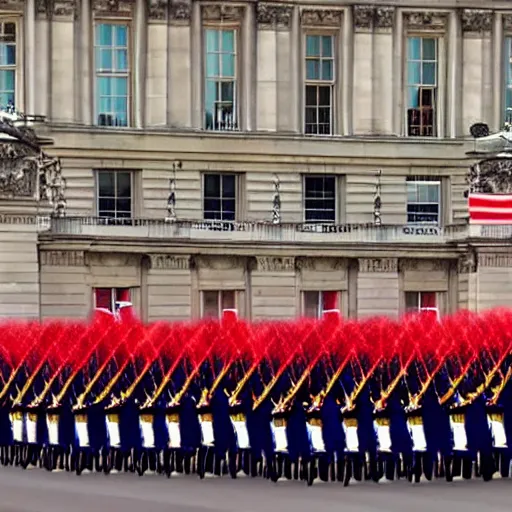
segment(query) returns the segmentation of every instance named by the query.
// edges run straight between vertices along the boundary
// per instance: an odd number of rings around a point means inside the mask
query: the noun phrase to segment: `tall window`
[[[133,177],[131,172],[127,171],[97,171],[97,210],[99,218],[108,218],[115,219],[128,218],[132,217],[132,187]]]
[[[232,290],[223,290],[219,291],[202,291],[202,318],[222,318],[222,311],[226,309],[236,309],[236,292]]]
[[[0,108],[7,110],[15,107],[16,95],[16,24],[13,22],[0,22]]]
[[[512,37],[506,37],[505,40],[505,95],[505,112],[504,119],[508,122],[512,122]]]
[[[203,212],[205,220],[212,220],[235,221],[236,217],[236,196],[237,176],[233,174],[208,174],[204,174]]]
[[[303,316],[311,318],[321,318],[324,312],[333,309],[339,309],[338,300],[339,292],[333,291],[305,291],[303,294]]]
[[[333,55],[334,35],[306,35],[305,76],[305,134],[311,134],[328,135],[333,133],[333,100],[334,78],[334,59]]]
[[[407,135],[414,136],[432,137],[436,135],[436,122],[438,94],[438,39],[430,37],[409,37],[407,41],[407,110]]]
[[[435,292],[406,292],[405,294],[406,312],[412,312],[431,311],[438,312],[436,294]]]
[[[129,123],[129,110],[130,80],[128,38],[129,31],[127,25],[108,23],[101,23],[95,26],[95,65],[96,75],[95,79],[96,97],[96,123],[101,126],[127,127]]]
[[[236,46],[237,32],[233,30],[205,29],[205,41],[206,69],[205,76],[206,80],[205,89],[205,129],[210,130],[230,131],[238,129],[239,124],[237,108],[237,50]]]
[[[304,177],[304,219],[306,223],[334,223],[336,220],[336,179],[334,176],[314,175],[309,175]]]
[[[436,224],[440,224],[440,218],[441,210],[440,205],[441,183],[438,179],[431,179],[428,177],[413,177],[407,179],[407,222],[414,224],[423,223]]]
[[[97,308],[108,309],[109,311],[114,312],[116,311],[116,302],[121,302],[130,301],[130,290],[127,288],[97,288],[94,290],[95,306]]]

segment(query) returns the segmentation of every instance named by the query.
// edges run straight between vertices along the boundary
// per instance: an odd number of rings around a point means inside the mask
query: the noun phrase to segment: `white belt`
[[[453,435],[453,449],[456,451],[467,451],[467,436],[465,428],[465,417],[464,413],[450,415],[450,425]]]
[[[231,420],[236,433],[237,444],[239,449],[250,449],[250,442],[246,422],[246,418],[244,414],[236,414],[231,416]]]
[[[286,453],[288,452],[288,442],[286,432],[286,419],[275,419],[271,422],[271,426],[274,442],[275,452]]]
[[[12,427],[13,437],[14,442],[24,443],[24,415],[20,410],[15,412],[11,412],[9,415]]]
[[[166,414],[166,422],[168,431],[169,439],[169,447],[172,448],[177,449],[181,447],[181,434],[180,429],[179,414]]]
[[[200,422],[202,437],[202,444],[205,446],[213,446],[214,443],[213,419],[211,414],[201,414],[199,420],[200,418]]]
[[[391,452],[392,445],[391,441],[390,432],[390,420],[387,418],[378,418],[374,420],[374,425],[377,436],[379,451],[388,453]]]
[[[503,413],[493,413],[488,415],[488,420],[492,435],[493,439],[493,444],[494,448],[508,448],[506,434],[504,424],[504,417]]]
[[[413,450],[416,452],[425,452],[427,449],[427,444],[423,424],[423,419],[419,416],[407,418],[407,424],[411,437],[413,444]]]
[[[142,444],[144,448],[155,448],[155,439],[153,423],[153,415],[149,414],[142,414],[139,419],[142,438]]]
[[[307,426],[308,434],[310,442],[313,452],[318,453],[325,453],[325,445],[323,437],[322,426],[322,420],[314,418],[307,421]]]
[[[46,414],[46,421],[48,432],[48,441],[49,445],[55,446],[59,445],[59,414]]]
[[[29,412],[25,414],[25,421],[27,437],[27,442],[30,444],[37,444],[37,414]]]
[[[343,428],[345,433],[346,445],[346,451],[351,453],[355,453],[359,452],[359,448],[358,429],[358,422],[356,418],[345,418],[343,421]]]
[[[75,415],[75,429],[77,440],[78,438],[78,443],[81,448],[85,448],[90,446],[88,427],[87,415],[83,414],[78,414],[80,415]]]
[[[109,439],[109,443],[111,448],[119,448],[121,444],[119,422],[120,422],[119,418],[119,414],[107,414],[106,419],[107,430]]]

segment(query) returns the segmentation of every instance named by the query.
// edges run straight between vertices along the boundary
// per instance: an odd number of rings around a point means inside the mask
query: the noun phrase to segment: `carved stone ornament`
[[[511,31],[512,29],[512,14],[504,14],[503,17],[503,22],[504,30],[507,31]]]
[[[40,254],[41,260],[41,264],[47,266],[70,266],[83,267],[85,263],[84,251],[42,251]]]
[[[422,11],[414,11],[410,12],[404,13],[404,19],[408,29],[442,29],[446,27],[448,18],[448,13],[444,12]]]
[[[366,273],[393,273],[398,272],[398,262],[397,258],[364,258],[359,260],[359,271]]]
[[[353,19],[355,28],[359,28],[370,29],[373,27],[373,23],[375,14],[375,10],[373,6],[365,5],[355,5],[353,8]]]
[[[188,256],[179,256],[163,254],[150,254],[151,266],[152,269],[179,270],[189,270],[190,266],[191,258]]]
[[[35,159],[35,155],[32,149],[20,143],[0,143],[0,197],[15,198],[13,197],[28,198],[32,197],[36,194],[37,176],[37,165]]]
[[[470,167],[467,177],[467,182],[470,193],[481,193],[508,194],[512,194],[512,160],[508,158],[492,158],[482,161]]]
[[[263,272],[295,272],[295,257],[256,257],[257,265],[257,270]]]
[[[33,215],[26,215],[4,214],[0,214],[0,224],[17,225],[35,225],[39,222],[37,216]]]
[[[458,261],[457,270],[459,274],[463,274],[474,273],[477,271],[477,259],[476,255],[474,251],[470,251],[462,256]]]
[[[475,32],[479,33],[484,32],[489,32],[492,30],[493,20],[493,13],[491,10],[463,9],[461,17],[462,23],[462,28],[464,32]]]
[[[512,255],[506,254],[484,254],[478,254],[478,266],[481,267],[507,268],[512,268]]]
[[[401,259],[399,262],[399,267],[400,271],[419,271],[423,272],[440,271],[448,271],[448,261],[440,259],[410,259]]]
[[[93,0],[93,9],[95,13],[100,15],[105,14],[112,16],[131,16],[132,14],[133,5],[135,0]]]
[[[202,19],[205,21],[240,21],[243,17],[244,11],[244,7],[238,5],[220,4],[206,4],[202,6]]]
[[[333,26],[337,27],[341,25],[343,11],[339,10],[325,9],[303,9],[300,13],[301,21],[302,25],[313,26]]]
[[[24,11],[25,3],[23,0],[0,0],[0,10],[4,11],[15,12],[22,12]]]
[[[148,4],[148,17],[150,20],[163,21],[167,20],[167,11],[169,0],[147,0]]]
[[[347,264],[346,259],[340,258],[305,258],[301,257],[296,259],[296,268],[301,271],[305,270],[314,271],[327,271],[325,272],[333,271],[346,270]]]
[[[242,268],[246,266],[246,259],[242,257],[234,256],[195,256],[194,259],[194,268],[205,268],[213,270],[229,270],[233,269]]]
[[[285,28],[289,28],[293,11],[293,7],[289,5],[285,5],[265,3],[257,3],[257,20],[258,24],[267,27],[275,28],[280,27]]]
[[[79,5],[78,0],[48,0],[48,2],[51,6],[50,12],[53,17],[72,18],[77,18],[79,11]]]
[[[189,24],[191,19],[191,0],[171,0],[169,8],[169,17],[170,21],[174,24]]]
[[[395,12],[395,8],[386,6],[375,7],[375,15],[374,19],[375,27],[384,29],[388,28],[392,28],[394,24]]]

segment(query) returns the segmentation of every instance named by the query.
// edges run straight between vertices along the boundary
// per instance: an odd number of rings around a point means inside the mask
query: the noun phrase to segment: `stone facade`
[[[47,122],[36,125],[38,136],[53,141],[44,158],[54,166],[46,196],[39,189],[43,160],[34,163],[39,150],[22,143],[13,155],[10,142],[0,141],[5,180],[0,176],[0,316],[85,318],[95,305],[94,289],[127,289],[140,314],[147,321],[199,318],[204,312],[206,295],[225,291],[242,315],[252,319],[293,317],[305,313],[309,292],[337,292],[344,317],[403,314],[412,294],[434,294],[440,313],[512,304],[512,264],[507,255],[511,233],[508,226],[484,227],[467,226],[467,174],[474,161],[466,157],[474,142],[466,139],[470,124],[484,122],[497,131],[504,120],[506,38],[512,37],[512,10],[508,1],[490,0],[455,9],[451,0],[394,2],[268,2],[172,0],[28,0],[24,2],[0,2],[0,21],[16,25],[15,109],[45,117]],[[209,130],[205,124],[205,32],[205,28],[235,31],[235,92],[230,129]],[[436,111],[433,136],[408,136],[407,36],[429,36],[437,41]],[[98,63],[106,44],[96,37],[101,24],[127,27],[127,40],[113,44],[126,53],[126,126],[106,126],[98,121],[98,79],[110,76]],[[328,135],[306,134],[306,35],[331,36],[332,70]],[[204,174],[235,174],[236,222],[214,223],[204,219]],[[106,220],[99,210],[98,171],[130,172],[130,215]],[[409,224],[407,182],[409,178],[438,181],[440,210],[436,224],[428,225]],[[334,178],[333,223],[305,223],[305,178],[314,175]],[[374,226],[376,191],[380,200],[380,227]],[[29,167],[21,180],[14,180],[21,160]]]

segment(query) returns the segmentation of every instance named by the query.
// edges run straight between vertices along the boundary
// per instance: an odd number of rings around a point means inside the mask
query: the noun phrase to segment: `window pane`
[[[113,217],[116,207],[115,199],[113,197],[109,198],[104,198],[100,197],[98,201],[98,211],[111,212]]]
[[[112,289],[108,288],[95,288],[95,308],[102,308],[112,310]]]
[[[422,60],[428,60],[435,61],[437,56],[436,55],[436,43],[437,43],[436,39],[430,38],[424,38],[422,39],[423,47],[423,51]]]
[[[124,72],[128,71],[128,54],[127,50],[115,50],[115,69],[118,71]]]
[[[331,102],[331,87],[319,87],[318,90],[318,96],[319,100],[318,102],[319,106],[330,106]]]
[[[422,184],[418,184],[418,190],[419,202],[423,203],[428,202],[428,185]]]
[[[115,178],[113,172],[98,172],[98,195],[102,197],[115,197]]]
[[[223,82],[222,81],[220,91],[221,89],[221,94],[220,101],[224,102],[233,103],[234,95],[234,83],[232,82]]]
[[[407,200],[409,203],[412,202],[416,202],[417,200],[417,192],[416,187],[414,183],[407,183]]]
[[[131,198],[131,174],[128,172],[116,172],[117,180],[117,196],[121,198]]]
[[[97,57],[96,65],[96,69],[104,71],[113,69],[113,54],[111,49],[98,48],[96,52],[96,59]]]
[[[219,198],[221,194],[220,187],[220,175],[206,174],[204,177],[204,193],[205,197]]]
[[[319,314],[319,296],[320,292],[314,291],[305,291],[304,294],[304,316],[311,318],[318,318]]]
[[[233,199],[224,199],[221,201],[222,207],[222,219],[228,221],[235,221],[236,214],[235,209],[235,200]]]
[[[423,308],[435,308],[436,306],[436,293],[434,292],[421,292],[420,295],[420,307]]]
[[[327,57],[329,58],[332,57],[332,47],[333,37],[331,36],[323,36],[322,39],[322,55],[324,58]]]
[[[408,90],[408,107],[411,108],[418,108],[419,106],[419,87],[409,87]]]
[[[210,53],[206,55],[206,77],[216,77],[220,76],[219,65],[219,54],[214,53]]]
[[[235,295],[235,291],[227,290],[221,291],[222,310],[229,309],[235,309],[236,307]]]
[[[308,59],[306,62],[306,79],[309,80],[316,80],[320,79],[320,61],[318,60],[312,59]]]
[[[96,44],[99,46],[112,46],[113,42],[113,25],[109,24],[98,24],[96,28]]]
[[[131,199],[117,199],[116,202],[116,211],[118,214],[125,213],[127,217],[131,216]]]
[[[418,84],[422,84],[421,77],[421,63],[417,62],[409,62],[408,65],[408,83],[412,85]]]
[[[409,39],[408,37],[408,60],[420,60],[421,58],[421,38],[414,37],[410,37]]]
[[[204,203],[204,218],[208,220],[221,220],[221,200],[219,199],[205,198]]]
[[[217,30],[206,30],[206,46],[207,52],[218,52],[219,50],[219,31]]]
[[[203,301],[203,318],[218,318],[219,312],[219,292],[215,291],[202,291]]]
[[[222,45],[221,51],[223,52],[227,52],[234,53],[235,49],[235,35],[234,31],[230,30],[229,31],[225,30],[222,33],[221,43]]]
[[[306,86],[305,102],[306,106],[317,106],[318,102],[317,97],[317,86]]]
[[[436,83],[436,64],[434,63],[423,63],[423,68],[422,83],[425,85],[435,85]]]
[[[315,57],[320,56],[320,36],[307,35],[306,38],[306,56],[309,57]]]
[[[235,75],[235,56],[232,54],[223,54],[222,57],[222,76],[225,77],[234,77]]]
[[[405,295],[405,302],[406,310],[409,311],[417,311],[419,307],[419,293],[417,292],[406,292]]]
[[[321,79],[324,80],[332,80],[333,78],[333,61],[329,60],[323,60],[322,63],[322,74]]]
[[[128,37],[128,27],[125,25],[116,25],[115,28],[115,36],[114,45],[118,47],[127,47]]]
[[[438,203],[439,201],[439,188],[440,188],[438,184],[431,184],[429,185],[428,186],[428,201],[431,202]]]
[[[222,194],[224,198],[234,198],[235,196],[235,175],[223,175],[222,178]]]

